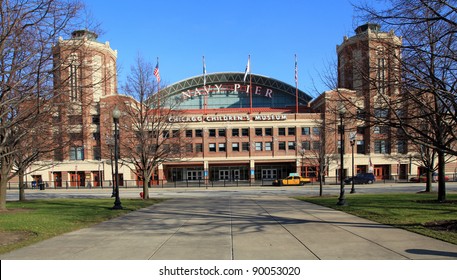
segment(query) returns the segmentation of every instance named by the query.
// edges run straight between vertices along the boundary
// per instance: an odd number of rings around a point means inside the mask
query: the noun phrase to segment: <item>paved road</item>
[[[1,260],[14,259],[73,259],[171,260],[175,259],[182,260],[202,259],[213,260],[260,260],[264,259],[277,260],[313,260],[317,259],[334,260],[338,259],[355,260],[365,259],[388,260],[417,259],[457,259],[457,246],[388,226],[382,225],[338,211],[293,199],[285,195],[258,192],[250,195],[246,194],[241,195],[231,194],[203,197],[194,195],[178,196],[164,202],[94,226],[59,236],[0,256]]]
[[[314,184],[301,187],[297,186],[285,187],[259,186],[243,187],[228,187],[172,188],[156,188],[150,189],[150,197],[166,197],[170,198],[181,197],[209,197],[232,196],[272,195],[288,196],[305,195],[319,195],[319,185]],[[26,189],[26,199],[65,198],[104,198],[111,197],[112,190],[108,188],[101,189],[97,188],[88,189],[86,188],[76,189],[48,189],[44,190],[34,189]],[[414,193],[424,190],[426,184],[418,183],[404,183],[390,184],[377,183],[370,185],[356,185],[356,192],[359,193]],[[138,198],[139,194],[142,190],[138,188],[121,188],[120,191],[121,198]],[[339,194],[339,185],[325,185],[322,192],[326,195],[332,194],[335,195]],[[7,191],[7,200],[10,201],[18,200],[18,191],[14,189]],[[446,188],[448,192],[457,192],[457,182],[448,182]],[[348,185],[345,187],[348,197],[351,186]],[[433,183],[433,190],[436,190],[437,185]]]

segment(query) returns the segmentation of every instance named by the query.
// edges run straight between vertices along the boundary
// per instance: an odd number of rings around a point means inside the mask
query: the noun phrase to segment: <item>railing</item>
[[[247,180],[186,180],[178,181],[154,180],[149,183],[149,188],[202,188],[225,187],[239,187],[262,186],[272,186],[273,179]],[[79,181],[46,181],[38,182],[34,181],[30,182],[24,182],[25,186],[25,189],[38,189],[42,190],[47,189],[113,189],[113,181],[108,180],[98,182],[96,181],[86,182],[83,184]],[[417,178],[417,176],[408,176],[405,178],[400,178],[394,174],[390,176],[385,176],[381,179],[377,179],[373,184],[382,183],[410,183],[412,178]],[[120,182],[119,188],[142,188],[142,183],[135,180],[124,180]],[[338,177],[327,176],[324,179],[323,185],[336,185],[340,184]],[[8,189],[19,189],[19,182],[8,182]],[[457,181],[457,174],[447,174],[446,176],[449,178],[448,182]],[[315,178],[312,178],[311,182],[304,185],[319,185],[319,181]],[[417,183],[417,181],[412,182]]]

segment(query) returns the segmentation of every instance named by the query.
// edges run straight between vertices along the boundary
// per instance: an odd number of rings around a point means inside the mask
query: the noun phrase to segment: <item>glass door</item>
[[[229,170],[219,170],[219,180],[223,180],[226,181],[230,179],[230,174]]]

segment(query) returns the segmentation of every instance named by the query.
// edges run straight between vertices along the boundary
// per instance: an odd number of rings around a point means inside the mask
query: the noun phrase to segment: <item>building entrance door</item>
[[[62,173],[60,172],[54,172],[53,175],[54,179],[53,177],[54,183],[54,187],[62,187]]]
[[[189,181],[193,181],[202,180],[203,176],[202,175],[202,171],[199,171],[194,170],[190,171],[187,171],[187,180]]]
[[[233,169],[232,172],[232,180],[236,181],[240,180],[240,170],[238,169]]]
[[[219,170],[219,180],[223,180],[226,181],[230,179],[230,174],[229,170]]]
[[[71,172],[70,175],[70,186],[74,187],[85,186],[85,173],[83,172]]]
[[[388,178],[389,178],[389,171],[388,167],[384,165],[379,165],[381,166],[374,166],[373,173],[377,180],[382,180]]]
[[[276,179],[277,177],[277,170],[275,169],[262,169],[262,179]]]

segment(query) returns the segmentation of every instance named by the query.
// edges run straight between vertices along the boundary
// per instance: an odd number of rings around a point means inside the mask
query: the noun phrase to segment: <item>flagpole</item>
[[[205,60],[205,56],[202,57],[203,67],[203,81],[205,89],[206,89],[206,69]],[[208,99],[207,92],[204,96],[204,114],[207,114],[207,97]]]
[[[295,95],[296,93],[296,102],[295,111],[297,115],[298,112],[298,67],[297,60],[297,56],[295,53],[295,79],[296,91]]]
[[[248,55],[248,61],[249,67],[248,71],[249,71],[250,82],[249,87],[250,103],[250,114],[252,114],[252,77],[251,72],[250,59],[250,55]]]
[[[157,100],[158,98],[157,104],[157,108],[159,116],[160,116],[160,93],[159,95],[160,89],[160,80],[159,63],[159,57],[157,57],[157,63],[153,73],[155,77],[156,77],[158,90],[157,91]]]

